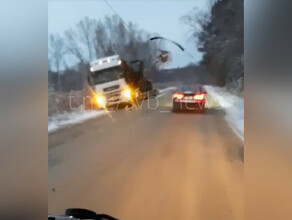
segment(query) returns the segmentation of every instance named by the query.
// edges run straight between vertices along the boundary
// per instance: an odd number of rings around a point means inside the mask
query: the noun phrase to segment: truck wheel
[[[140,81],[139,81],[138,85],[140,92],[144,93],[145,92],[151,91],[153,88],[153,86],[151,82],[147,80],[142,80]]]

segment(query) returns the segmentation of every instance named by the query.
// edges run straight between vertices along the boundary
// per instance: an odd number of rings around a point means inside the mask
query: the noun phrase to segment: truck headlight
[[[122,95],[129,100],[133,99],[132,98],[132,92],[130,88],[127,87],[123,90]]]
[[[95,100],[98,105],[98,106],[105,107],[106,105],[106,100],[104,96],[99,95],[95,95]]]

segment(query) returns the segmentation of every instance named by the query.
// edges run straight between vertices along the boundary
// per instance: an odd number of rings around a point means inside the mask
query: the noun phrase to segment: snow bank
[[[162,89],[158,89],[159,93],[160,94],[165,93],[169,91],[177,90],[177,87],[169,87]]]
[[[70,125],[81,123],[88,120],[92,118],[98,117],[103,115],[107,113],[103,110],[98,110],[100,111],[94,110],[77,110],[72,112],[54,115],[48,118],[48,131],[49,133],[55,131],[59,129],[67,126]]]
[[[178,89],[176,88],[178,87],[169,87],[162,89],[158,89],[159,93],[157,96],[158,98],[163,96],[167,94],[167,92],[174,90]]]
[[[168,88],[160,89],[159,88],[159,93],[164,93],[170,91],[175,90],[178,88],[176,87],[166,87]]]
[[[213,101],[217,101],[221,107],[225,110],[226,114],[225,118],[228,123],[230,126],[242,141],[244,140],[244,100],[243,98],[230,93],[224,88],[215,87],[211,86],[204,86],[204,87],[208,94],[209,95],[211,96]]]

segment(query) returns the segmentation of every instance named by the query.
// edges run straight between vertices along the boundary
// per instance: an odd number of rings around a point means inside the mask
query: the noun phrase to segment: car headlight
[[[98,105],[98,106],[105,107],[106,103],[106,101],[105,97],[100,95],[96,95],[95,98],[95,100]]]
[[[130,88],[127,87],[123,90],[122,95],[129,100],[132,99],[132,92]]]

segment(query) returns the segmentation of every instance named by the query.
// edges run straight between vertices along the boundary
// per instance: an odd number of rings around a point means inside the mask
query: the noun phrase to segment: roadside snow
[[[49,117],[48,120],[48,132],[50,133],[52,132],[70,125],[78,124],[86,121],[92,118],[99,117],[106,114],[106,111],[102,110],[82,110],[80,109],[75,111],[71,112],[54,115]],[[175,87],[168,87],[163,89],[159,89],[159,93],[158,97],[165,95],[169,91],[178,89]]]
[[[211,96],[212,97],[211,102],[213,101],[217,101],[221,107],[225,110],[226,114],[225,118],[228,123],[233,130],[242,141],[244,141],[244,100],[243,98],[230,93],[226,89],[218,87],[210,86],[204,86],[204,87],[207,92],[207,94]]]
[[[177,89],[177,87],[169,87],[162,89],[158,89],[159,93],[157,96],[159,98],[167,94],[167,92],[172,91]]]
[[[77,110],[72,112],[54,115],[48,118],[48,131],[49,133],[55,131],[59,129],[67,126],[70,125],[81,123],[88,120],[92,118],[98,117],[103,115],[107,113],[106,112],[102,110],[98,111],[99,110],[93,111],[95,110]]]
[[[159,94],[168,92],[169,91],[175,90],[178,88],[176,87],[166,87],[168,88],[160,89],[159,90]]]
[[[159,91],[159,94],[156,96],[159,98],[165,95],[170,91],[175,90],[178,88],[176,87],[168,87],[166,88],[157,90]]]

